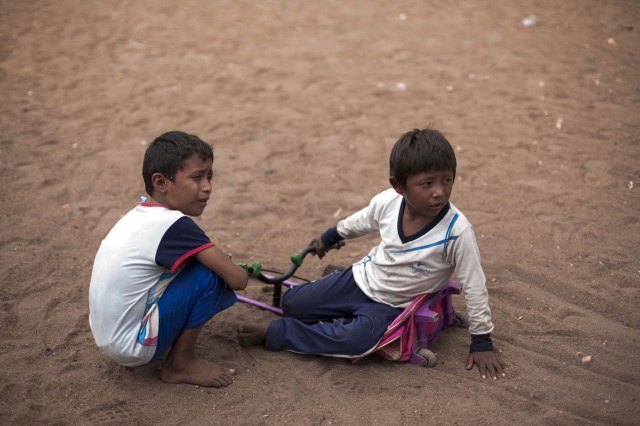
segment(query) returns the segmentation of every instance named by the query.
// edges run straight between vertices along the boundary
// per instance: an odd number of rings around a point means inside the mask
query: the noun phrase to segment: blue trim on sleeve
[[[443,258],[445,258],[448,245],[448,243],[450,240],[450,236],[455,223],[460,215],[456,212],[450,223],[446,232],[445,237],[445,241],[443,251]]]
[[[361,264],[365,265],[370,262],[371,262],[372,258],[372,257],[368,255],[361,261],[354,264]]]
[[[156,252],[155,260],[158,265],[171,269],[179,259],[189,252],[195,251],[204,245],[211,244],[211,241],[201,228],[188,216],[183,216],[171,225],[167,230],[160,241],[158,248]]]

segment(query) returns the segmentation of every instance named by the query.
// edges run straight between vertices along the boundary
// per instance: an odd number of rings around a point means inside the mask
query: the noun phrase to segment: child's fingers
[[[472,356],[470,354],[467,359],[466,366],[465,365],[466,370],[471,370],[473,367],[474,361]]]
[[[486,379],[487,375],[487,369],[486,364],[482,363],[477,363],[479,371],[481,375],[482,379]]]
[[[495,380],[497,380],[497,373],[495,365],[490,363],[488,366],[487,371],[490,376],[491,377]]]

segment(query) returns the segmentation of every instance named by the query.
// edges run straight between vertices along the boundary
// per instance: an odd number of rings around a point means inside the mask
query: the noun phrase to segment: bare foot
[[[225,387],[232,383],[234,379],[235,370],[224,368],[203,359],[194,356],[184,362],[181,362],[179,366],[174,362],[166,361],[161,373],[161,379],[166,382],[171,383],[185,383],[216,388]]]
[[[268,327],[268,323],[259,323],[255,324],[247,324],[239,326],[237,330],[237,339],[240,345],[246,347],[256,345],[264,344],[266,337]]]

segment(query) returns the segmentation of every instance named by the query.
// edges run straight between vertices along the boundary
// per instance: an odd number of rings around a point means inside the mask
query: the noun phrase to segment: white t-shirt
[[[181,267],[195,254],[213,245],[205,234],[193,220],[179,211],[168,209],[160,204],[140,203],[119,220],[102,242],[95,258],[89,291],[90,325],[96,343],[103,352],[118,363],[125,366],[136,366],[145,364],[153,358],[156,349],[159,313],[156,304],[166,288],[179,272]]]
[[[403,204],[403,197],[391,188],[375,196],[368,206],[338,223],[337,230],[340,236],[347,239],[378,231],[381,238],[380,244],[372,249],[366,257],[353,265],[354,279],[364,293],[373,300],[396,307],[405,308],[417,295],[439,291],[454,273],[462,288],[469,317],[471,334],[485,334],[493,331],[487,291],[479,253],[472,227],[464,215],[452,204],[438,223],[404,239],[400,235]]]

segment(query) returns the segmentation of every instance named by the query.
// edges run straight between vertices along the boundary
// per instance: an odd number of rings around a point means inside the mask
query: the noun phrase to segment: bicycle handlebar
[[[280,275],[272,276],[266,275],[261,272],[262,264],[255,262],[250,266],[241,264],[242,267],[246,269],[249,275],[256,278],[261,281],[270,284],[279,284],[292,277],[297,270],[302,264],[307,255],[316,251],[316,245],[309,245],[298,253],[291,255],[291,265],[288,271]],[[326,249],[328,251],[334,249],[338,250],[345,245],[344,239]]]

